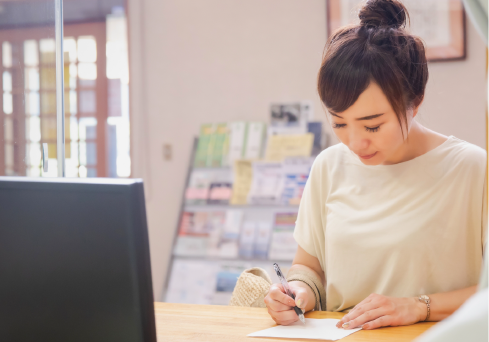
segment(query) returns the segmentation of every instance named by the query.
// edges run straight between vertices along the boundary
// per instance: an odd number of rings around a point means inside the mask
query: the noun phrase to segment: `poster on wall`
[[[424,41],[426,48],[426,53],[428,61],[440,61],[464,59],[466,54],[465,37],[465,15],[462,0],[411,0],[403,2],[409,13],[410,19],[405,28],[411,33],[418,36]],[[328,36],[341,27],[346,25],[359,23],[358,12],[366,1],[354,0],[327,0],[327,8]]]

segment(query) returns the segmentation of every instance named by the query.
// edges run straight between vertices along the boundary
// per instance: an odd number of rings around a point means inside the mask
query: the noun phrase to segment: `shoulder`
[[[334,173],[335,170],[342,167],[347,159],[351,157],[351,153],[347,147],[343,143],[339,143],[329,147],[324,150],[318,155],[314,161],[311,171],[311,177],[322,177],[328,174]]]
[[[315,163],[322,164],[327,164],[332,160],[341,160],[347,157],[349,152],[348,148],[343,144],[342,143],[338,143],[327,148],[320,153],[316,158]]]
[[[443,144],[439,155],[444,161],[440,161],[447,168],[454,169],[463,170],[472,174],[476,173],[478,174],[482,174],[486,172],[487,155],[486,151],[478,146],[452,136],[447,142]]]
[[[453,164],[468,167],[474,167],[479,168],[485,170],[487,161],[487,151],[480,147],[462,140],[455,137],[450,137],[445,151],[444,151]]]

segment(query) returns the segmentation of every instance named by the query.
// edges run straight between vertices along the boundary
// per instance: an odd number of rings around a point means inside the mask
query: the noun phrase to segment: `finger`
[[[386,326],[390,326],[391,324],[391,319],[393,319],[389,316],[382,316],[370,322],[364,324],[362,328],[364,330],[370,330]]]
[[[299,287],[292,290],[294,291],[295,299],[295,305],[302,309],[305,309],[308,303],[308,298],[307,291],[305,288]]]
[[[274,311],[284,311],[291,310],[291,306],[286,305],[267,296],[264,300],[264,301],[268,308],[272,309]]]
[[[277,323],[283,325],[285,325],[293,323],[298,320],[298,317],[294,310],[282,311],[277,311],[271,310],[269,307],[268,311],[270,315],[275,321]]]
[[[295,302],[292,298],[285,294],[282,285],[276,284],[275,284],[270,287],[270,290],[268,296],[272,299],[281,303],[287,305],[291,307],[295,306]]]
[[[339,329],[343,324],[357,318],[358,317],[368,311],[376,309],[380,307],[380,305],[378,302],[370,301],[370,302],[362,304],[360,303],[339,321],[336,325]]]
[[[368,322],[373,321],[385,315],[386,313],[386,309],[382,307],[376,309],[367,311],[358,317],[343,324],[342,327],[345,329],[353,329],[359,327]]]

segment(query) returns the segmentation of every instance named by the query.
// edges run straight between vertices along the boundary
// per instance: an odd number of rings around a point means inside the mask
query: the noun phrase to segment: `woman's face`
[[[358,155],[363,164],[370,165],[389,164],[396,163],[397,158],[401,152],[405,140],[397,117],[387,98],[379,86],[372,81],[363,93],[362,93],[354,104],[346,110],[340,113],[334,113],[330,111],[332,126],[339,140],[349,148],[353,152]],[[410,127],[414,112],[409,110],[408,115],[408,127]]]

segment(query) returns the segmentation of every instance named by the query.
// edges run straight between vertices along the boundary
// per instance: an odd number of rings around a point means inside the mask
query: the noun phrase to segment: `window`
[[[123,14],[111,14],[104,23],[64,24],[65,136],[66,177],[130,177],[129,105],[126,19]],[[0,134],[0,175],[57,176],[55,42],[53,38],[43,37],[42,30],[27,28],[12,30],[0,30],[1,68],[0,88],[2,92],[0,107],[0,126],[4,128]],[[43,171],[41,165],[41,147],[43,143],[48,143],[48,172]]]

